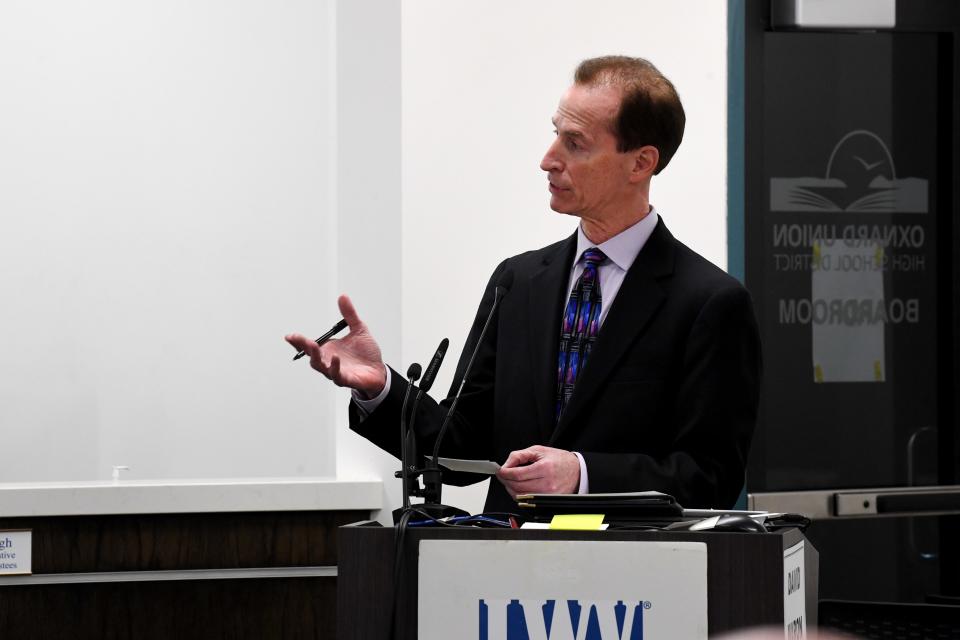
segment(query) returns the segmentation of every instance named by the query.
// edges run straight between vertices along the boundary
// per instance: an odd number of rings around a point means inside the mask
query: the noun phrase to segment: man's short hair
[[[619,111],[612,124],[612,132],[617,141],[617,150],[622,153],[635,150],[649,144],[659,150],[659,160],[653,174],[658,174],[667,165],[679,146],[682,139],[685,123],[685,113],[678,95],[673,85],[655,66],[645,59],[622,56],[604,56],[585,60],[576,68],[574,79],[576,84],[584,86],[597,86],[610,85],[622,88],[622,96]]]

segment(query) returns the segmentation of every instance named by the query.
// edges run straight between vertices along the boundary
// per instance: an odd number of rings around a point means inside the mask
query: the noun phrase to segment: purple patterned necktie
[[[556,416],[558,422],[569,400],[579,373],[583,369],[599,331],[601,307],[602,300],[597,266],[608,258],[600,249],[594,247],[584,251],[580,259],[584,264],[584,270],[572,289],[562,320],[559,353]]]

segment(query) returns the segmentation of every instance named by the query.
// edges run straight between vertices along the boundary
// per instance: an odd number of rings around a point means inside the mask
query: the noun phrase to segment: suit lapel
[[[560,324],[571,267],[573,262],[577,236],[575,232],[571,237],[558,245],[556,250],[544,258],[541,268],[532,274],[529,281],[528,320],[528,340],[539,429],[542,442],[546,442],[554,430]]]
[[[658,282],[659,278],[672,273],[674,257],[675,241],[660,219],[657,226],[626,275],[601,329],[586,365],[579,378],[559,424],[548,441],[552,446],[578,417],[590,399],[596,396],[619,361],[632,343],[641,333],[663,304],[667,295]],[[557,342],[559,333],[559,319],[552,339]]]

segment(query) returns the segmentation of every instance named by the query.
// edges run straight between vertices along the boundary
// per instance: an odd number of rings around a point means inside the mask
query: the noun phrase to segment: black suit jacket
[[[554,420],[560,323],[576,246],[576,235],[546,247],[509,258],[499,265],[488,283],[458,365],[450,395],[454,394],[492,303],[494,289],[504,273],[513,270],[513,284],[485,338],[441,448],[441,456],[504,461],[510,452],[539,443],[583,454],[591,493],[654,490],[674,495],[685,507],[732,507],[743,484],[745,464],[757,413],[760,366],[759,335],[749,295],[740,283],[672,237],[661,219],[624,279],[558,425]],[[399,456],[399,411],[408,384],[394,371],[387,399],[366,418],[351,402],[351,428],[387,451]],[[439,405],[424,397],[415,423],[421,453],[431,450],[449,399]],[[498,480],[491,480],[485,511],[516,511],[515,504]],[[448,484],[468,484],[482,478],[444,472]]]

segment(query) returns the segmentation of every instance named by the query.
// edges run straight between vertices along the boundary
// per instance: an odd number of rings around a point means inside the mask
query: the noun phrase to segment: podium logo
[[[644,612],[652,607],[650,601],[635,601],[521,600],[500,600],[479,599],[478,640],[644,640]]]

